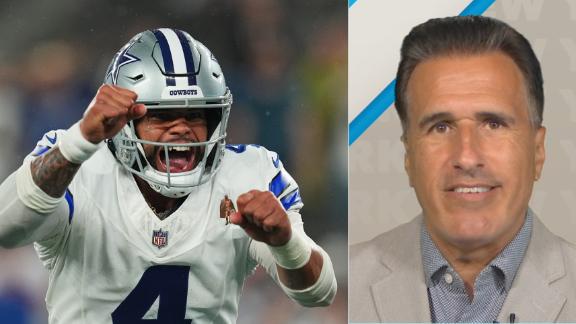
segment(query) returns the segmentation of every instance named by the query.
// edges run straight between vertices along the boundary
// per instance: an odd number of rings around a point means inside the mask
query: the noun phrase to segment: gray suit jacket
[[[349,285],[349,322],[430,322],[431,318],[427,290],[425,282],[420,247],[420,228],[423,216],[419,216],[410,222],[378,236],[370,241],[353,246],[350,250]],[[576,247],[553,234],[534,216],[533,234],[524,259],[521,264],[498,318],[498,322],[508,322],[510,313],[516,313],[516,322],[576,322]]]

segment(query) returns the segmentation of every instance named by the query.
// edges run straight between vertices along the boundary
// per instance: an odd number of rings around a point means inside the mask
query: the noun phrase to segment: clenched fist
[[[272,246],[281,246],[287,243],[292,234],[290,221],[286,212],[278,200],[271,191],[267,191],[252,190],[239,196],[237,200],[238,211],[234,213],[230,216],[230,221],[235,224],[241,226],[248,235],[255,240],[260,241]]]
[[[79,126],[83,136],[89,141],[95,144],[99,143],[105,139],[111,138],[119,132],[129,121],[143,117],[146,113],[146,107],[142,104],[136,104],[137,94],[132,91],[112,85],[103,84],[99,89],[84,114]]]

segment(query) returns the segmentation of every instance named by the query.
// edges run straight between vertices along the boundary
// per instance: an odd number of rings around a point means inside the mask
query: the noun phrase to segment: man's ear
[[[535,172],[534,176],[534,180],[538,180],[540,178],[543,167],[545,160],[545,142],[546,128],[542,126],[536,131],[534,142],[535,148],[534,162],[535,164],[534,172]]]
[[[404,156],[404,167],[409,179],[409,183],[410,187],[413,187],[412,182],[411,171],[410,154],[408,141],[405,133],[402,134],[401,138],[400,138],[404,146],[405,151]]]

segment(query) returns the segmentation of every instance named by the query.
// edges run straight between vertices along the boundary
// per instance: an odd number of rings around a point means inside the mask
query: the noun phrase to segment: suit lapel
[[[399,272],[401,271],[395,271],[382,280],[374,284],[371,288],[379,318],[383,322],[429,322],[431,319],[426,286],[423,280],[415,280],[414,275],[408,274],[412,271]]]
[[[544,226],[538,219],[534,216],[534,227],[532,237],[525,258],[520,267],[498,318],[499,322],[509,322],[509,317],[512,312],[516,315],[516,322],[554,322],[557,318],[566,301],[566,297],[558,293],[550,284],[566,275],[559,242]]]
[[[374,299],[376,309],[381,322],[430,322],[431,318],[428,299],[427,289],[424,278],[420,246],[420,228],[422,220],[420,215],[410,223],[409,235],[404,235],[398,239],[394,245],[383,248],[383,254],[381,262],[389,271],[383,278],[371,285],[371,292]]]

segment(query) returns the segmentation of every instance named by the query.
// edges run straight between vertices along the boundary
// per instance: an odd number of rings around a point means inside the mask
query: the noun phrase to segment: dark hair
[[[402,123],[404,135],[408,125],[407,102],[406,94],[408,82],[413,71],[418,64],[428,59],[442,56],[457,55],[473,55],[499,51],[509,56],[522,72],[528,96],[530,117],[533,125],[538,127],[542,124],[544,99],[543,88],[543,80],[540,65],[531,46],[525,37],[504,22],[489,17],[477,16],[458,16],[452,17],[432,19],[413,28],[403,41],[401,49],[401,57],[397,72],[395,90],[395,107]]]

